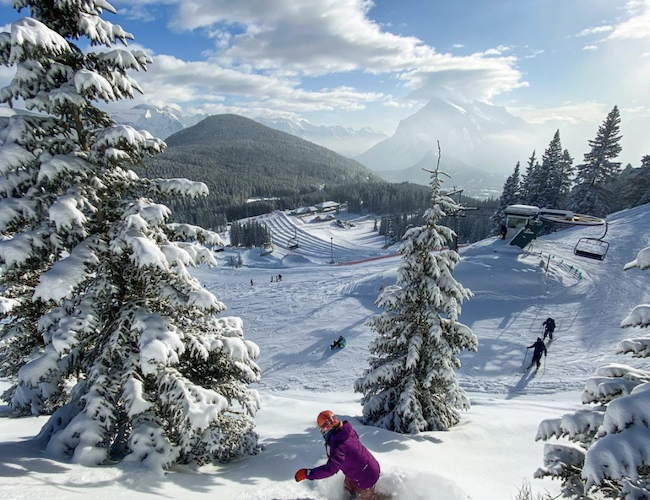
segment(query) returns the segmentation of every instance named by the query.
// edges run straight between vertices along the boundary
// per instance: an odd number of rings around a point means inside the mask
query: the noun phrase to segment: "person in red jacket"
[[[345,489],[359,500],[374,500],[374,487],[380,475],[380,465],[367,448],[362,445],[356,432],[348,421],[340,422],[332,411],[323,411],[318,415],[317,423],[325,442],[328,459],[327,463],[313,469],[301,469],[296,472],[295,480],[299,482],[306,479],[312,480],[323,479],[336,474],[340,469],[346,477],[344,483]]]

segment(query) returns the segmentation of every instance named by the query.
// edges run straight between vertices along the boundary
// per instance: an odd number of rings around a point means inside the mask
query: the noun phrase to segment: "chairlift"
[[[297,230],[294,230],[294,237],[289,239],[287,243],[287,248],[290,250],[294,250],[298,248],[299,248],[299,243],[297,235]]]
[[[608,225],[605,220],[605,233],[599,238],[588,238],[584,237],[579,239],[579,240],[574,248],[574,254],[577,256],[603,261],[609,249],[609,243],[603,240],[603,239],[607,233]]]

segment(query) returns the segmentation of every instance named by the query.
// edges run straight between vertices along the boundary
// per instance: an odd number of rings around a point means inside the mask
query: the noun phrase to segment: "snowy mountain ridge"
[[[275,129],[286,132],[327,148],[345,156],[352,157],[357,156],[387,137],[385,133],[377,132],[368,127],[356,129],[340,126],[324,126],[314,125],[303,119],[296,120],[256,118],[258,122]]]
[[[271,118],[254,117],[255,121],[274,129],[288,133],[332,150],[345,156],[351,157],[356,156],[388,136],[367,127],[356,130],[350,127],[314,125],[304,119],[293,120],[282,118]],[[165,139],[176,132],[195,125],[209,116],[205,114],[186,114],[177,109],[168,106],[160,107],[145,104],[141,104],[128,109],[111,110],[111,114],[117,123],[133,126],[134,128],[147,130],[155,136]]]
[[[443,155],[450,155],[478,169],[489,171],[498,171],[511,170],[517,159],[510,160],[502,156],[505,149],[501,147],[512,134],[526,132],[531,127],[525,121],[512,115],[504,108],[476,101],[464,102],[434,98],[413,115],[401,121],[393,136],[375,145],[356,159],[375,171],[395,170],[406,169],[418,163],[430,151],[437,151],[439,142]]]
[[[207,117],[207,115],[201,114],[195,114],[187,115],[172,107],[161,107],[145,104],[141,104],[128,109],[111,110],[111,115],[116,122],[122,124],[132,126],[139,130],[147,130],[155,137],[164,139],[179,131],[196,124]]]

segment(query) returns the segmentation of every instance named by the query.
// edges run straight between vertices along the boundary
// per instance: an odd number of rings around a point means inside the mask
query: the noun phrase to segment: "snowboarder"
[[[547,354],[547,350],[542,339],[538,337],[534,344],[527,347],[527,349],[534,348],[534,350],[531,364],[526,369],[531,368],[536,363],[536,369],[540,368],[542,352],[546,358]]]
[[[334,475],[340,470],[345,474],[344,484],[345,490],[359,500],[374,500],[374,487],[380,476],[380,465],[368,449],[362,445],[356,432],[348,421],[340,422],[332,411],[322,411],[317,418],[317,424],[324,439],[328,460],[326,464],[312,469],[301,469],[296,472],[294,479],[298,482],[307,479],[311,480],[324,479]]]
[[[280,273],[277,278],[277,281],[281,281],[282,280],[282,276]]]
[[[548,319],[543,322],[544,330],[543,338],[545,341],[547,334],[551,342],[553,339],[553,333],[555,329],[556,325],[554,319],[550,317]]]
[[[346,339],[341,335],[339,338],[334,341],[330,346],[331,349],[338,348],[344,348],[346,345]]]

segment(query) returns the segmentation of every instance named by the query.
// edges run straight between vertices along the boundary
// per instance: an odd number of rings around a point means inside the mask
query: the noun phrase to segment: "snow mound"
[[[290,254],[285,256],[282,260],[282,264],[289,267],[302,266],[307,265],[311,265],[314,263],[303,256],[295,254]]]

